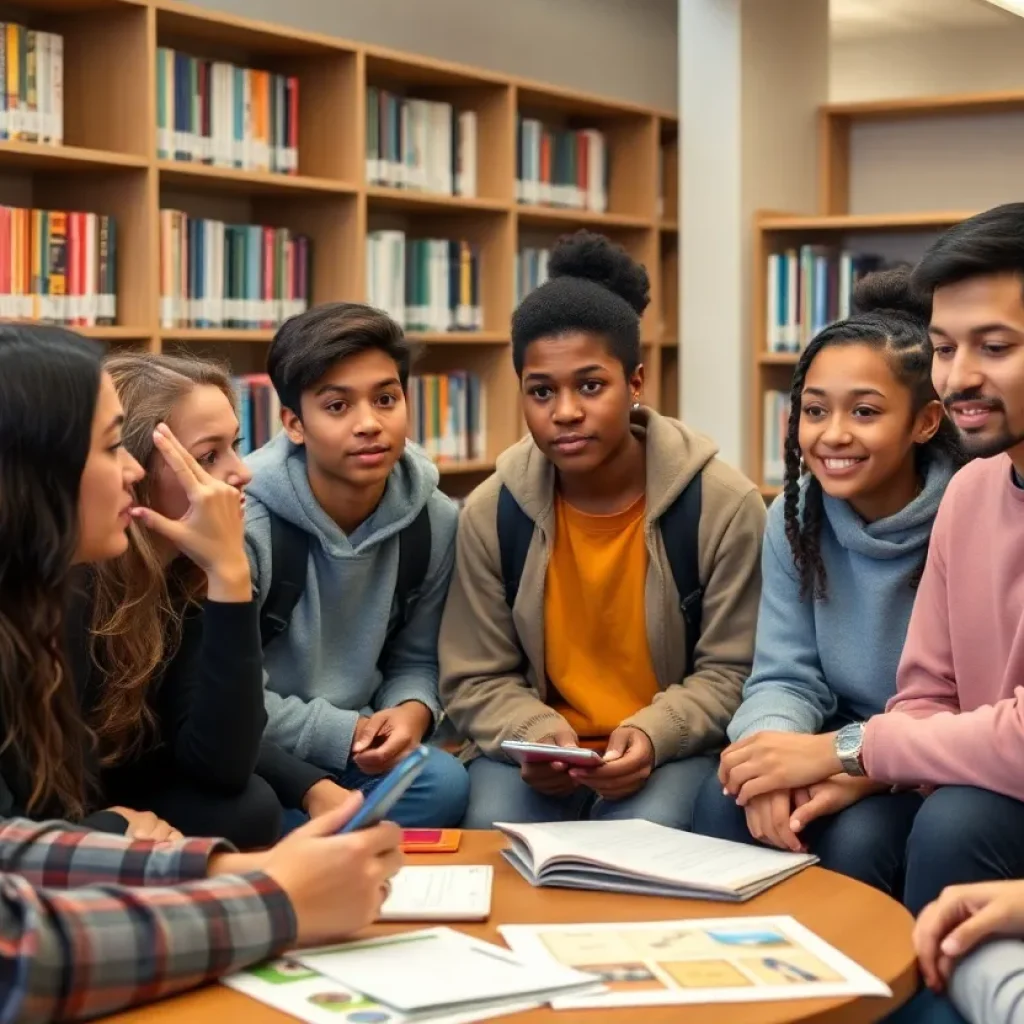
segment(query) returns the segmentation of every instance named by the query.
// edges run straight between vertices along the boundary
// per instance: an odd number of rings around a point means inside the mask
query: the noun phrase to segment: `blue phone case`
[[[418,776],[425,765],[428,754],[428,747],[420,745],[391,770],[372,792],[363,805],[348,823],[340,830],[340,834],[349,833],[360,829],[372,827],[387,819],[388,814]]]

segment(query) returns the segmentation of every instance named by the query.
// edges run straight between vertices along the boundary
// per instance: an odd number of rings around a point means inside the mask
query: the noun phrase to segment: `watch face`
[[[851,756],[855,755],[860,745],[862,730],[857,726],[847,726],[840,730],[838,737],[838,752],[840,756]]]

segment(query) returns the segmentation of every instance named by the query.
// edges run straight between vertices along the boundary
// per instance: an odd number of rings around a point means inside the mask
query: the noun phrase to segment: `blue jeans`
[[[899,1009],[884,1019],[884,1024],[967,1024],[948,998],[936,994],[923,987],[916,995]]]
[[[817,819],[804,830],[803,837],[810,851],[818,856],[822,867],[856,879],[898,898],[902,890],[907,840],[922,800],[916,793],[906,792],[897,794],[885,793],[869,796],[834,815]],[[748,830],[744,811],[731,796],[724,794],[716,775],[706,781],[698,797],[694,814],[694,832],[743,843],[755,843]]]
[[[904,903],[915,917],[949,885],[1024,878],[1024,803],[986,790],[968,786],[945,786],[938,789],[925,799],[916,819],[908,841]]]
[[[387,818],[404,828],[442,828],[459,826],[465,811],[469,795],[469,780],[465,767],[452,755],[437,747],[428,747],[428,759],[422,771],[395,806]],[[359,790],[368,796],[386,775],[368,775],[351,763],[338,777],[339,784],[348,789]],[[299,809],[284,812],[284,831],[288,832],[308,820],[308,816]]]
[[[705,778],[717,770],[717,757],[699,756],[666,763],[654,770],[642,789],[632,796],[616,801],[600,799],[593,791],[581,785],[568,797],[551,797],[538,793],[522,780],[519,767],[480,756],[469,765],[470,795],[464,823],[466,829],[490,829],[495,821],[526,823],[587,819],[641,819],[683,830],[690,830],[694,800]]]

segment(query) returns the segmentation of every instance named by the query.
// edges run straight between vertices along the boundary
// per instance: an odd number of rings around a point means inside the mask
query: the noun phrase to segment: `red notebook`
[[[461,839],[461,830],[455,829],[405,829],[403,833],[401,847],[402,851],[408,853],[448,853],[458,851]]]

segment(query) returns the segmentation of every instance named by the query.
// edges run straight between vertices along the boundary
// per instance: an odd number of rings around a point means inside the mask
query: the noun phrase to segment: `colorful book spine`
[[[766,486],[781,487],[784,481],[785,470],[784,451],[791,405],[791,397],[788,391],[769,390],[764,393],[763,416],[763,481]]]
[[[449,103],[407,98],[371,85],[366,91],[366,180],[370,184],[441,194],[475,197],[477,193],[477,117],[473,110],[460,110]]]
[[[63,144],[63,61],[64,41],[62,36],[29,28],[14,22],[0,22],[0,139],[55,145]]]
[[[423,447],[429,456],[441,465],[482,459],[486,450],[486,414],[483,388],[478,375],[465,370],[441,374],[421,374],[410,377],[408,394],[409,406],[409,436]]]
[[[240,454],[247,455],[264,445],[282,429],[280,417],[281,405],[268,374],[250,374],[232,377],[232,384],[235,392],[240,431]]]
[[[157,146],[159,158],[225,167],[294,175],[298,173],[299,78],[193,56],[161,46],[157,54]]]
[[[876,255],[855,253],[820,245],[805,245],[769,255],[766,276],[766,301],[767,349],[771,352],[800,352],[818,332],[830,323],[850,315],[853,289],[862,276],[883,266],[883,259]]]
[[[516,198],[519,203],[582,209],[598,212],[607,212],[610,169],[609,152],[604,133],[594,129],[551,129],[540,120],[517,115],[516,175]]]
[[[480,255],[477,247],[464,240],[436,239],[410,239],[400,230],[370,232],[367,237],[367,274],[369,303],[388,313],[408,331],[440,333],[482,330],[483,322],[480,283]]]
[[[186,327],[202,328],[273,329],[286,319],[307,309],[310,301],[310,269],[311,249],[309,239],[285,229],[258,225],[232,225],[219,221],[190,217],[184,212],[166,209],[160,212],[161,240],[160,258],[161,326],[165,328]]]
[[[110,326],[116,322],[116,223],[108,216],[90,213],[4,207],[0,208],[0,318],[27,318],[74,327]]]
[[[520,302],[532,291],[548,280],[548,262],[551,250],[544,248],[524,247],[519,250],[515,265],[515,288],[516,304]]]

